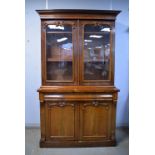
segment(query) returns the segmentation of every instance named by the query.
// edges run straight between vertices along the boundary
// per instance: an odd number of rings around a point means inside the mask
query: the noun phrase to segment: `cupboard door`
[[[80,42],[81,46],[80,53],[80,68],[81,68],[80,72],[81,76],[80,75],[80,80],[82,84],[89,85],[90,83],[95,85],[100,83],[109,84],[113,81],[112,78],[113,70],[112,47],[113,49],[112,34],[112,24],[111,22],[91,21],[81,21],[80,24]]]
[[[78,123],[77,118],[77,105],[72,102],[49,102],[47,103],[46,104],[46,139],[48,140],[52,139],[53,140],[75,140],[77,137],[77,127]]]
[[[75,68],[77,68],[76,56],[77,54],[76,47],[75,43],[77,39],[76,38],[77,28],[76,21],[61,21],[57,20],[59,21],[45,21],[44,24],[46,25],[44,31],[43,31],[45,35],[43,35],[44,44],[43,45],[45,52],[45,62],[44,60],[42,61],[46,63],[44,64],[46,65],[42,67],[44,68],[45,83],[51,85],[60,85],[64,84],[67,85],[72,85],[76,83],[77,79],[77,72],[75,72]]]
[[[80,105],[80,139],[83,140],[99,140],[108,139],[109,137],[111,126],[111,106],[109,103],[103,102],[93,101],[95,102],[86,102]]]

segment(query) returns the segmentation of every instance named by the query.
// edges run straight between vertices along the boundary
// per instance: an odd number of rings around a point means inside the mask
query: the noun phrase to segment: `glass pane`
[[[108,80],[109,78],[110,57],[110,32],[106,31],[106,33],[103,32],[101,28],[101,27],[108,30],[109,27],[101,26],[86,25],[85,27],[84,38],[84,80]],[[91,31],[93,32],[90,32]]]
[[[110,32],[110,27],[105,25],[92,25],[88,24],[90,25],[85,25],[84,30],[84,32]]]
[[[65,62],[49,62],[47,66],[47,80],[51,80],[64,81],[72,80],[72,62],[67,62],[63,61]]]
[[[72,76],[72,64],[73,50],[72,37],[72,33],[60,33],[54,32],[56,33],[47,33],[46,38],[46,51],[47,65],[46,70],[47,68],[47,80],[51,80],[62,81],[71,81],[73,77]]]
[[[62,32],[72,32],[72,27],[69,25],[62,25],[50,24],[49,26],[48,24],[46,31],[48,32],[46,33],[55,32],[59,32],[57,31]]]

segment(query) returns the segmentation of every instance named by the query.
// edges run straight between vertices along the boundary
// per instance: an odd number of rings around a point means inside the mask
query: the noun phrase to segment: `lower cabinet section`
[[[63,147],[96,146],[110,146],[115,145],[115,118],[116,104],[111,100],[92,100],[88,101],[84,100],[71,101],[63,100],[52,100],[48,99],[41,103],[41,136],[40,147]]]

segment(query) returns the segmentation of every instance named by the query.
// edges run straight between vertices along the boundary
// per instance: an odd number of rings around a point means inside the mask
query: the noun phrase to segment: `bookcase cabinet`
[[[121,12],[117,10],[37,10],[40,16],[41,22],[41,60],[42,84],[40,88],[38,89],[40,102],[40,112],[41,134],[40,147],[72,147],[95,146],[111,146],[116,144],[115,135],[116,103],[119,90],[114,85],[115,43],[115,24],[116,16]]]

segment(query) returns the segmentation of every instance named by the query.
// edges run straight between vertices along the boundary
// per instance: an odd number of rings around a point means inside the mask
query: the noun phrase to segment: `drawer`
[[[74,93],[69,94],[70,93],[66,94],[45,94],[44,96],[44,100],[47,101],[61,101],[59,100],[64,101],[85,101],[100,100],[109,100],[109,101],[113,100],[113,94],[106,94],[96,93],[92,94],[88,93],[84,94],[85,93],[78,93],[72,94]]]

